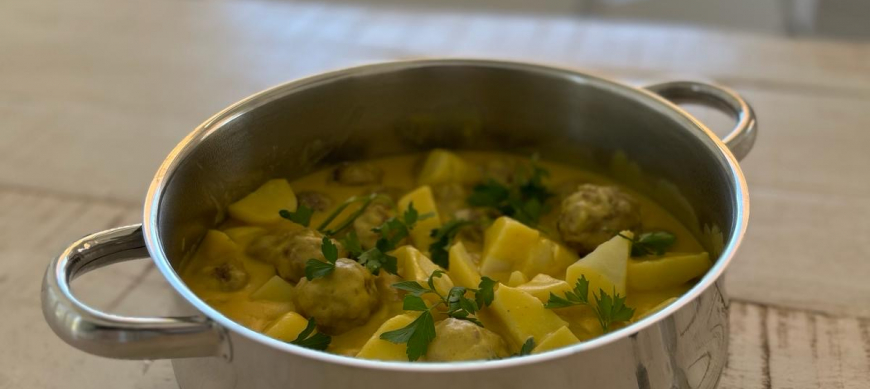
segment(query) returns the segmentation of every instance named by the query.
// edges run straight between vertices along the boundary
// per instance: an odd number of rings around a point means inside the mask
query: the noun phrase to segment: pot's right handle
[[[757,134],[757,122],[755,114],[750,105],[737,93],[725,87],[706,83],[691,81],[675,81],[646,86],[645,88],[677,104],[682,103],[697,103],[721,110],[732,116],[737,122],[733,130],[727,135],[722,140],[738,160],[742,160],[749,152],[754,144]]]
[[[61,339],[72,346],[89,353],[105,357],[125,359],[157,359],[214,356],[229,358],[229,342],[224,330],[214,322],[204,317],[173,317],[143,318],[125,317],[101,312],[86,305],[76,298],[71,291],[70,282],[75,277],[100,267],[127,260],[148,257],[140,224],[99,232],[85,237],[69,246],[62,254],[51,262],[45,275],[42,290],[42,310],[48,324]]]

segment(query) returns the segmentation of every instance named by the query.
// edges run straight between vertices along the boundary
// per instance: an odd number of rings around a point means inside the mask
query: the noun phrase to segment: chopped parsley
[[[316,322],[314,318],[309,318],[306,328],[292,341],[290,343],[299,346],[321,351],[325,350],[331,342],[331,337],[325,334],[319,332],[317,333],[313,333],[316,327]]]
[[[630,238],[620,233],[619,236],[632,242],[631,251],[631,256],[636,257],[641,257],[649,255],[663,255],[675,243],[676,239],[675,235],[666,231],[654,231],[640,234],[637,238]]]
[[[403,300],[403,310],[423,312],[413,322],[402,328],[382,333],[379,338],[398,344],[407,343],[407,354],[409,361],[415,361],[426,354],[429,345],[435,337],[435,329],[434,318],[431,311],[442,304],[447,307],[447,316],[457,319],[469,321],[479,326],[483,326],[475,315],[482,307],[488,305],[492,302],[493,290],[496,282],[484,276],[477,289],[461,287],[452,287],[445,297],[435,289],[434,280],[441,277],[445,272],[436,269],[428,278],[426,287],[415,281],[404,281],[391,285],[395,288],[407,292]],[[434,294],[441,300],[429,307],[421,296],[426,294]],[[473,292],[475,299],[470,299],[466,296],[466,292]]]
[[[519,353],[514,355],[515,356],[523,356],[530,355],[532,351],[535,347],[535,342],[533,337],[529,337],[523,344]]]
[[[471,221],[460,219],[455,219],[446,223],[439,228],[431,231],[430,235],[434,240],[429,247],[431,258],[434,263],[446,269],[449,264],[449,259],[448,250],[454,238],[462,228],[472,223]]]
[[[313,209],[303,204],[299,204],[295,212],[291,212],[283,209],[279,211],[279,215],[283,218],[295,223],[299,224],[305,227],[309,226],[311,217],[314,211]]]
[[[531,227],[535,227],[539,219],[547,211],[545,201],[553,195],[543,183],[543,179],[549,175],[548,171],[536,164],[536,160],[534,157],[527,169],[521,169],[516,176],[515,182],[508,186],[493,179],[488,180],[473,187],[473,191],[467,199],[467,203],[472,206],[492,208],[504,215],[509,216]]]
[[[391,217],[379,226],[372,230],[380,235],[373,248],[363,251],[356,234],[352,232],[347,234],[342,241],[349,253],[350,258],[354,258],[374,275],[378,275],[381,268],[392,274],[398,273],[397,259],[388,253],[396,248],[410,233],[418,221],[433,216],[430,212],[421,216],[410,202],[407,210],[399,217]]]
[[[336,262],[338,258],[338,249],[331,239],[325,236],[322,238],[321,251],[327,263],[314,258],[307,260],[304,270],[306,278],[310,281],[319,278],[324,277],[330,274],[334,271]]]
[[[613,298],[603,290],[599,290],[599,293],[593,293],[594,305],[588,300],[588,291],[589,283],[585,276],[581,276],[577,281],[573,290],[565,293],[565,297],[560,297],[550,292],[549,299],[544,308],[552,309],[561,308],[579,305],[590,306],[595,313],[602,329],[605,333],[609,331],[610,326],[614,323],[619,322],[626,322],[630,320],[634,314],[635,310],[625,305],[625,297],[621,297],[615,290]]]

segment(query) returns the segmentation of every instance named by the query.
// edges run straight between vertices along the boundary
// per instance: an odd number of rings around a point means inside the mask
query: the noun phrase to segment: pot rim
[[[606,346],[644,330],[676,312],[716,283],[732,260],[746,232],[749,213],[749,201],[747,183],[736,158],[720,139],[707,127],[675,104],[650,91],[564,67],[503,60],[456,58],[452,59],[417,59],[383,62],[340,69],[290,81],[254,94],[224,109],[202,123],[176,145],[159,167],[148,190],[143,211],[143,228],[146,246],[156,266],[176,292],[207,317],[225,329],[256,342],[285,352],[320,361],[350,367],[385,371],[432,372],[478,371],[508,368],[539,363]],[[187,287],[166,257],[158,231],[158,212],[168,180],[176,168],[202,140],[242,114],[290,93],[294,93],[338,79],[410,69],[411,68],[464,66],[519,70],[562,78],[570,81],[591,84],[640,100],[644,100],[662,108],[662,112],[685,127],[694,127],[700,136],[708,138],[716,147],[729,170],[734,184],[737,203],[732,222],[734,228],[714,265],[697,284],[665,308],[625,327],[593,339],[545,353],[485,362],[478,361],[431,363],[392,362],[362,359],[312,350],[275,339],[235,322],[207,304]]]

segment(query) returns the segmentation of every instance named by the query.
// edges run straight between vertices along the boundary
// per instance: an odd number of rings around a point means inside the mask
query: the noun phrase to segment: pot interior
[[[512,151],[521,154],[539,153],[543,159],[567,163],[605,174],[657,200],[693,231],[715,258],[737,235],[742,201],[737,168],[721,151],[708,132],[668,104],[640,90],[577,73],[531,65],[476,61],[424,61],[369,66],[337,72],[286,84],[250,98],[209,120],[182,150],[166,176],[163,192],[158,194],[157,229],[166,256],[175,267],[208,229],[223,220],[226,205],[250,192],[267,179],[277,177],[294,178],[331,163],[427,150],[437,147],[463,149]]]

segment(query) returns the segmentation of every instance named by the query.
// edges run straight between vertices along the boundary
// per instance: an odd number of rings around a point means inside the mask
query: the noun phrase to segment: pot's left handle
[[[67,343],[83,351],[100,356],[123,359],[157,359],[218,356],[228,359],[230,355],[229,341],[225,332],[219,325],[204,317],[177,317],[143,318],[125,317],[102,312],[85,305],[73,295],[69,282],[80,275],[103,266],[128,260],[148,257],[141,225],[133,225],[99,232],[85,237],[69,246],[63,253],[52,261],[47,270],[42,287],[42,309],[46,320],[55,333]]]

